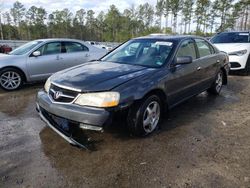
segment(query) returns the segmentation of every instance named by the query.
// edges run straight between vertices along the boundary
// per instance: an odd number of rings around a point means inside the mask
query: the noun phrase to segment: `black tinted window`
[[[218,34],[214,37],[211,40],[212,43],[248,43],[249,41],[249,33],[247,32],[233,32],[229,33],[222,33]]]
[[[195,47],[195,45],[193,40],[184,40],[186,41],[182,42],[181,46],[179,48],[177,53],[177,57],[186,56],[190,56],[194,59],[198,58],[197,57]]]

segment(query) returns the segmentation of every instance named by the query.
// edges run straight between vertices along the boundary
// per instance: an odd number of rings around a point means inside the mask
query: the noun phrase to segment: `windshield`
[[[43,41],[32,41],[30,42],[29,42],[21,46],[9,53],[11,55],[22,55],[28,52],[42,42]]]
[[[249,33],[247,32],[232,32],[230,33],[222,33],[218,34],[214,37],[211,40],[212,43],[249,43]]]
[[[109,54],[103,58],[102,57],[102,61],[106,61],[111,62],[126,64],[138,65],[148,67],[152,67],[154,68],[162,66],[170,55],[173,48],[173,42],[153,39],[137,39],[135,40],[131,40],[125,43]]]

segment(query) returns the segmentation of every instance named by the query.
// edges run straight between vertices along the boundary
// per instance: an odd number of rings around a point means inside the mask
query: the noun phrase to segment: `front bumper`
[[[74,133],[78,132],[83,129],[95,130],[102,131],[104,126],[111,121],[112,117],[111,112],[101,108],[83,107],[74,104],[66,103],[65,104],[61,103],[53,103],[49,97],[48,97],[47,93],[43,91],[39,91],[37,95],[37,110],[41,118],[46,124],[67,141],[72,144],[84,147],[75,137]],[[70,123],[71,129],[74,129],[74,131],[69,133],[59,128],[58,127],[57,122],[53,120],[52,116],[54,116],[65,120]]]

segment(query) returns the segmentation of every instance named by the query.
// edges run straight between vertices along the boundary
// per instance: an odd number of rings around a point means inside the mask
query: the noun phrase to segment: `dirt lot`
[[[92,139],[96,140],[95,151],[87,151],[71,146],[47,127],[39,118],[35,110],[35,94],[42,86],[41,84],[29,86],[18,92],[7,93],[0,90],[0,187],[134,187],[204,187],[221,188],[250,187],[250,77],[236,76],[230,76],[228,86],[223,89],[221,96],[215,97],[203,93],[172,110],[168,118],[163,121],[161,129],[149,137],[141,139],[131,137],[120,121],[113,124],[113,131],[92,134]]]

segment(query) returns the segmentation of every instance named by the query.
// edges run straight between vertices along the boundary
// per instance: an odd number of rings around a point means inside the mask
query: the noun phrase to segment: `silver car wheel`
[[[8,90],[12,90],[16,89],[20,86],[21,82],[21,77],[17,72],[11,71],[6,71],[8,72],[4,72],[1,76],[0,79],[0,83],[2,87]]]
[[[147,107],[144,112],[143,119],[143,127],[145,131],[145,132],[149,133],[153,132],[157,125],[159,121],[160,117],[160,106],[158,102],[154,101],[150,103]]]
[[[221,89],[223,84],[223,79],[222,72],[219,72],[217,76],[217,78],[215,82],[216,86],[216,91],[219,92],[220,92]]]

